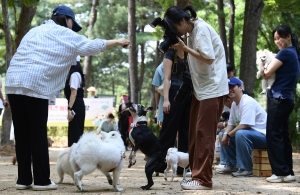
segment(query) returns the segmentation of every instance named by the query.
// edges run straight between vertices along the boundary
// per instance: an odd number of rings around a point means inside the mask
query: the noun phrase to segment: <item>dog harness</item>
[[[147,125],[147,121],[140,121],[136,123],[131,123],[131,129],[129,133],[129,138],[133,145],[135,145],[135,141],[131,135],[131,133],[133,129],[133,128],[138,127],[144,125],[148,126]]]

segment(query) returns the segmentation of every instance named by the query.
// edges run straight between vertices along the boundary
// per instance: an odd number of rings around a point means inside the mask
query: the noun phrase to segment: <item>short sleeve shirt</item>
[[[232,104],[228,124],[233,126],[237,126],[238,124],[242,124],[250,126],[251,129],[258,131],[264,134],[266,134],[266,129],[267,113],[257,101],[251,97],[245,94],[244,94],[241,99],[238,106],[234,101]]]
[[[293,99],[292,94],[292,93],[296,86],[299,77],[299,73],[300,69],[299,64],[297,52],[295,47],[291,46],[283,49],[279,51],[275,58],[282,62],[283,64],[276,70],[275,75],[276,73],[275,81],[272,86],[270,90],[268,92],[268,97],[278,98],[285,99]]]

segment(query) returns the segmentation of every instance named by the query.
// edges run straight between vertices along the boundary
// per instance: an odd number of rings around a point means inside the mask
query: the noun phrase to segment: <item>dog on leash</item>
[[[265,50],[262,51],[262,50],[257,51],[257,57],[256,62],[258,71],[257,72],[257,79],[264,75],[264,68],[265,70],[274,58],[275,56],[276,55],[271,52],[265,49]],[[264,94],[268,91],[266,90],[270,90],[275,80],[276,74],[275,76],[275,72],[271,77],[266,80],[267,79],[263,79],[262,82],[262,90],[261,94]]]
[[[186,180],[186,168],[188,167],[189,163],[189,154],[187,153],[179,152],[177,148],[169,148],[166,156],[167,167],[164,172],[164,178],[167,182],[167,174],[172,167],[172,177],[171,182],[173,182],[177,167],[178,166],[184,168],[183,175],[183,180]]]
[[[161,162],[162,164],[164,160],[161,151],[161,147],[158,139],[153,133],[147,126],[147,119],[146,114],[148,111],[152,111],[152,107],[145,108],[145,107],[139,104],[132,104],[132,102],[129,106],[129,111],[133,118],[133,122],[131,125],[132,129],[129,133],[129,137],[131,141],[134,146],[129,157],[129,163],[128,168],[129,168],[136,163],[136,153],[138,149],[144,154],[148,157],[147,162],[145,167],[145,171],[148,183],[144,186],[140,186],[142,190],[149,190],[154,183],[151,175],[155,172]]]
[[[120,134],[116,131],[112,131],[108,133],[104,132],[101,133],[101,138],[94,132],[84,133],[76,145],[71,147],[69,161],[71,167],[74,173],[74,182],[76,187],[81,191],[85,191],[82,186],[81,180],[83,176],[92,173],[96,168],[100,170],[107,178],[109,184],[113,186],[115,190],[119,192],[124,190],[117,186],[121,170],[124,164],[125,154],[125,147],[122,139]],[[113,172],[113,180],[112,178],[109,172]]]

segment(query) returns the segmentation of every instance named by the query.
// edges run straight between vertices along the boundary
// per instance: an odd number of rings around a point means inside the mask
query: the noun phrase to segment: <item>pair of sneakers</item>
[[[184,190],[212,190],[212,187],[207,187],[202,185],[198,182],[194,180],[190,179],[191,180],[182,180],[180,184],[181,184],[181,188]]]
[[[266,178],[266,181],[273,183],[279,183],[286,182],[284,183],[292,182],[296,181],[296,177],[294,175],[282,176],[277,176],[274,174],[271,176]]]
[[[33,188],[32,189],[32,190],[39,191],[55,190],[57,189],[57,185],[52,181],[51,180],[51,184],[43,186],[39,185],[26,185],[16,184],[16,189],[19,190],[24,190]]]
[[[221,168],[217,168],[216,171],[217,173],[224,174],[230,174],[231,172],[232,176],[237,177],[246,177],[253,176],[253,174],[252,170],[250,171],[245,170],[243,169],[239,169],[235,167],[230,167],[232,166],[225,165],[225,166]]]

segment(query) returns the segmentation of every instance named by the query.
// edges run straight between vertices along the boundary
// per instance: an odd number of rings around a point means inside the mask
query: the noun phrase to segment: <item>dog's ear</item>
[[[153,107],[148,107],[143,109],[145,110],[143,111],[149,112],[153,110]]]

